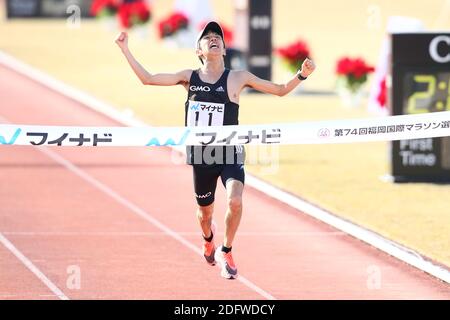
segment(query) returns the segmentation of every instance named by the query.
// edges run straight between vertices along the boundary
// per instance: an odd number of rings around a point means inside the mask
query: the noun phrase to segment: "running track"
[[[234,246],[234,256],[241,276],[240,280],[226,280],[220,277],[218,268],[208,266],[200,255],[201,239],[196,219],[190,166],[173,164],[169,148],[45,148],[0,146],[0,299],[267,299],[450,299],[450,289],[448,285],[249,187],[245,188],[243,217]],[[0,122],[51,125],[118,126],[116,122],[92,110],[0,65]],[[219,226],[218,236],[223,236],[224,191],[220,184],[218,188],[215,219]],[[74,266],[80,270],[81,288],[72,288],[69,280]],[[374,276],[379,285],[371,285]],[[26,264],[34,266],[33,272]]]

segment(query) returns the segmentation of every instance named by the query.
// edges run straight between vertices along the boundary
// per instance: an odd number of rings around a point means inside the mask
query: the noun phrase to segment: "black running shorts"
[[[207,206],[213,203],[218,179],[220,177],[224,186],[226,186],[226,182],[230,179],[241,181],[244,184],[245,179],[244,164],[215,164],[213,165],[192,165],[193,169],[193,176],[195,196],[199,206]]]

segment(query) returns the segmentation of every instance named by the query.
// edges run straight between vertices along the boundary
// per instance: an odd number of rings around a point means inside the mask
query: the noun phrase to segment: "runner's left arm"
[[[307,58],[303,63],[301,68],[295,76],[288,82],[284,84],[277,84],[267,80],[262,79],[251,73],[244,70],[244,86],[248,86],[254,89],[262,92],[279,96],[284,96],[290,92],[298,85],[303,81],[298,78],[299,73],[304,78],[309,76],[315,69],[315,65],[313,61]]]

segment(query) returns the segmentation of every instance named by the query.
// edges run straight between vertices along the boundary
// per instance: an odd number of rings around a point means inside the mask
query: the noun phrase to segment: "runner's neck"
[[[222,58],[219,60],[206,60],[205,59],[204,64],[200,70],[201,73],[209,78],[209,77],[213,78],[220,77],[224,71],[225,69],[224,62]]]

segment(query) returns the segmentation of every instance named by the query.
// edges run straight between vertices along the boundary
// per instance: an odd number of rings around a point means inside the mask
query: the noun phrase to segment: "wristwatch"
[[[307,79],[307,77],[303,77],[301,74],[301,72],[298,72],[297,77],[299,80],[303,80],[302,81]]]

